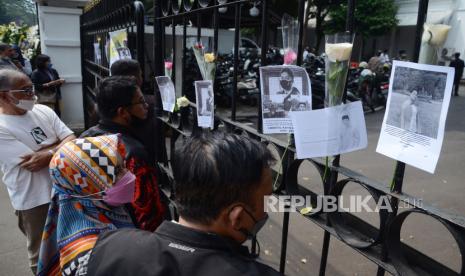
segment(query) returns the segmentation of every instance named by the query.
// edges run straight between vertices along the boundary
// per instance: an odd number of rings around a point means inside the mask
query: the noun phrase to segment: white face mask
[[[32,96],[34,97],[30,100],[17,100],[20,102],[16,104],[15,103],[16,107],[17,107],[24,110],[31,111],[36,103],[38,98],[36,97],[38,96]]]

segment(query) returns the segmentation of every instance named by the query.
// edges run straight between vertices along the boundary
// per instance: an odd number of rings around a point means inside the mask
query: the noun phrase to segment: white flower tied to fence
[[[325,105],[328,107],[336,106],[341,104],[346,80],[349,67],[350,58],[352,53],[354,35],[347,33],[336,33],[338,34],[327,35],[326,38],[325,50],[326,58],[326,96]]]

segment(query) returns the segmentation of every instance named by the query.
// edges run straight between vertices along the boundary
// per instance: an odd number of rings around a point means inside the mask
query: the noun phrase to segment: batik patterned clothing
[[[83,275],[87,261],[100,233],[121,228],[133,228],[132,219],[124,206],[118,207],[111,207],[102,201],[104,191],[112,186],[115,182],[118,167],[122,165],[122,157],[125,153],[124,146],[117,135],[99,137],[74,140],[65,144],[53,157],[50,164],[50,173],[54,183],[52,200],[45,225],[39,257],[38,275]]]
[[[119,133],[126,149],[125,161],[126,168],[132,172],[136,177],[135,193],[133,202],[131,204],[131,211],[138,228],[149,231],[154,232],[157,228],[167,216],[168,212],[168,208],[166,202],[163,198],[162,192],[158,186],[155,167],[150,164],[150,160],[146,149],[140,141],[136,139],[137,136],[128,129],[118,124],[108,121],[100,121],[98,125],[89,129],[80,136],[85,137]]]

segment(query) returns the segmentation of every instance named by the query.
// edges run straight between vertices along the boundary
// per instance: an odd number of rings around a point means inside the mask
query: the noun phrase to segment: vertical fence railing
[[[109,76],[109,64],[110,62],[106,56],[108,37],[109,32],[124,29],[128,30],[128,41],[132,56],[140,62],[143,72],[145,63],[145,51],[144,34],[145,30],[144,19],[144,6],[140,1],[120,0],[116,1],[106,0],[102,0],[89,10],[85,10],[80,19],[80,28],[83,84],[83,94],[85,125],[88,128],[97,122],[98,118],[94,108],[95,104],[96,86],[99,80],[105,77]],[[94,42],[99,42],[102,61],[101,65],[96,63],[94,57]]]
[[[338,155],[330,165],[330,178],[325,177],[324,169],[326,162],[322,159],[308,159],[320,174],[323,185],[323,195],[340,195],[346,184],[353,183],[360,186],[376,198],[387,196],[395,210],[389,214],[380,212],[380,225],[376,227],[351,214],[325,213],[321,212],[301,217],[311,221],[324,230],[323,243],[320,260],[319,275],[325,275],[331,241],[331,237],[335,237],[378,266],[377,276],[387,273],[402,275],[465,275],[465,218],[433,207],[403,192],[405,164],[397,161],[392,186],[381,183],[342,166]],[[172,73],[181,72],[181,94],[185,95],[191,84],[185,82],[189,46],[187,42],[188,30],[188,22],[194,22],[197,33],[192,35],[199,41],[204,33],[201,28],[207,26],[213,30],[213,37],[210,41],[212,49],[217,54],[220,44],[219,31],[223,23],[219,12],[220,8],[233,9],[234,44],[233,55],[233,84],[231,114],[230,118],[216,116],[216,126],[220,125],[223,130],[245,134],[277,149],[284,161],[282,172],[277,171],[273,174],[280,179],[274,190],[274,195],[310,195],[312,199],[319,195],[298,183],[298,171],[304,160],[294,159],[295,151],[293,145],[262,133],[261,97],[259,97],[258,122],[256,129],[236,121],[238,114],[236,103],[239,60],[240,33],[243,17],[242,8],[259,3],[261,16],[255,19],[261,30],[261,66],[267,66],[268,32],[271,28],[269,14],[273,7],[270,0],[231,0],[223,2],[209,0],[181,1],[181,5],[174,10],[167,0],[154,0],[153,68],[155,76],[164,75],[164,64],[166,53],[171,54],[175,68]],[[96,34],[107,34],[109,31],[136,26],[136,43],[129,46],[137,54],[137,58],[143,65],[143,44],[144,30],[142,8],[131,1],[119,0],[115,1],[103,1],[81,17],[81,40],[83,44],[83,76],[85,89],[84,96],[93,95],[92,82],[108,75],[108,65],[97,66],[91,62],[92,45]],[[457,244],[461,254],[461,267],[456,271],[399,240],[402,224],[409,215],[414,213],[423,214],[440,222],[449,232]],[[178,140],[198,131],[195,119],[195,104],[181,110],[180,124],[176,124],[165,116],[162,111],[159,92],[155,90],[157,111],[161,123],[170,129],[170,137],[165,137],[161,127],[156,138],[160,148],[165,148],[166,138],[170,139],[170,150],[172,154]],[[422,30],[427,14],[428,0],[420,0],[415,45],[415,60],[417,59],[420,47]],[[284,274],[286,267],[287,239],[290,228],[289,221],[289,213],[284,213],[279,270]],[[355,0],[348,0],[346,30],[350,32],[354,30],[354,20]],[[304,9],[309,0],[298,0],[299,9],[298,16],[300,38],[305,30]],[[165,26],[171,26],[172,49],[166,49]],[[176,24],[182,25],[182,50],[176,49],[178,34]],[[299,39],[297,65],[302,65],[303,41]],[[170,175],[168,160],[159,160],[161,169]],[[398,207],[401,202],[407,204],[413,208],[398,214]],[[121,18],[127,8],[135,14]],[[166,186],[172,186],[172,179],[168,177]],[[181,55],[182,63],[176,64],[178,55]],[[195,3],[191,9],[186,7],[186,3]],[[190,26],[188,34],[192,34]]]

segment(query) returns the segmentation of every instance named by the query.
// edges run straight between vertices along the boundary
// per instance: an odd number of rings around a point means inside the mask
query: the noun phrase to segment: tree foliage
[[[316,37],[316,43],[315,48],[318,49],[320,45],[322,39],[324,35],[323,24],[325,19],[331,10],[340,5],[344,0],[310,0],[307,2],[305,22],[305,26],[307,26],[310,19],[315,19],[316,23],[315,29]]]
[[[361,35],[365,39],[369,37],[382,35],[390,31],[393,27],[397,26],[398,21],[396,17],[398,7],[396,5],[393,0],[365,0],[361,1],[356,1],[356,4],[354,18],[354,22],[355,32]],[[324,27],[326,32],[331,33],[340,32],[345,30],[346,17],[347,13],[347,3],[343,3],[331,9],[329,13],[329,20],[325,22]]]
[[[36,24],[35,6],[32,0],[0,0],[0,24],[8,24],[11,22],[23,23],[30,26]]]

